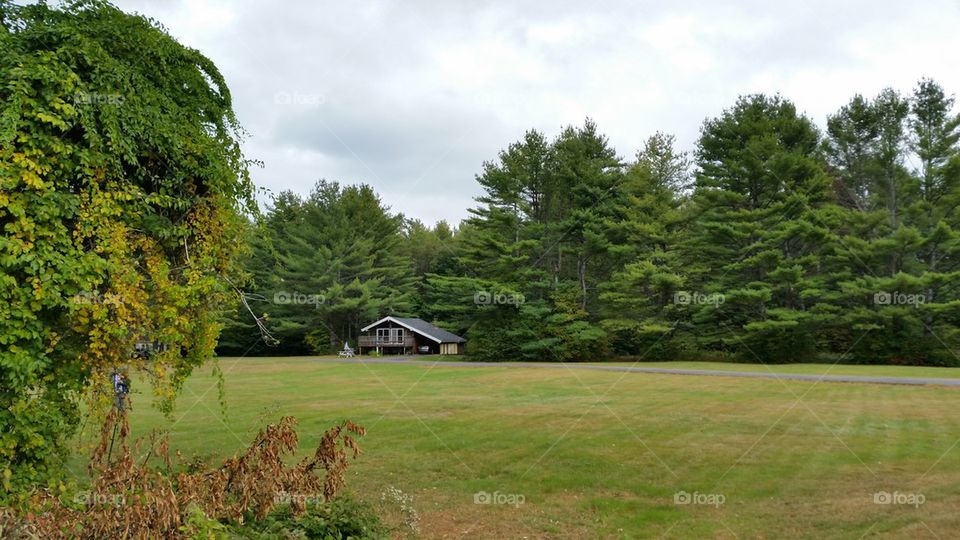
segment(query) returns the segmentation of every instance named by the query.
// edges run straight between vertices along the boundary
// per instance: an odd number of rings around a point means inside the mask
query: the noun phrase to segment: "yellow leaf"
[[[41,178],[36,174],[30,171],[24,171],[21,176],[22,179],[27,186],[37,189],[40,189],[44,187],[44,184]]]

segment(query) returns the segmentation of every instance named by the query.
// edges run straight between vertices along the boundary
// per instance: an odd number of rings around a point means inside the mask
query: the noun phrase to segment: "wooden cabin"
[[[361,329],[362,334],[358,338],[359,353],[375,351],[384,354],[429,354],[452,355],[464,354],[465,339],[445,330],[439,328],[419,318],[403,318],[387,316]]]

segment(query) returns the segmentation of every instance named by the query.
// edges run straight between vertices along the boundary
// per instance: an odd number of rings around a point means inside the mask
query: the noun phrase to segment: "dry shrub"
[[[0,508],[0,538],[33,538],[37,537],[35,529],[32,525],[17,515],[10,508]]]
[[[150,434],[148,451],[141,454],[142,439],[137,441],[132,450],[126,443],[129,428],[125,412],[113,409],[102,427],[100,443],[93,452],[90,468],[93,478],[90,490],[79,495],[71,506],[49,492],[41,492],[34,500],[34,512],[16,517],[0,514],[0,529],[12,536],[90,538],[174,538],[184,536],[183,525],[191,504],[198,508],[209,518],[220,521],[232,520],[241,524],[249,514],[262,519],[278,504],[289,503],[295,515],[303,512],[308,502],[330,500],[342,488],[349,459],[361,454],[355,438],[365,435],[365,429],[349,421],[336,425],[324,433],[315,452],[293,466],[287,466],[283,459],[295,453],[298,447],[295,418],[288,416],[260,431],[248,449],[228,459],[218,469],[173,475],[166,436]],[[165,473],[147,467],[151,456],[161,457],[166,467]],[[112,447],[118,434],[118,449]]]

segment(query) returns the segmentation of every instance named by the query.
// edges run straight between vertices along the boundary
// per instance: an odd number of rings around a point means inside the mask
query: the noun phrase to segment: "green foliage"
[[[832,318],[824,342],[829,349],[848,354],[852,361],[909,364],[957,365],[956,309],[958,266],[956,205],[960,202],[960,148],[957,144],[960,118],[950,112],[954,103],[935,82],[923,79],[908,100],[888,88],[871,101],[858,96],[829,120],[828,158],[836,171],[838,193],[857,192],[856,197],[841,198],[844,208],[834,210],[830,223],[835,232],[822,283],[828,293],[820,310]],[[914,152],[920,164],[916,170],[907,169],[908,151]]]
[[[657,133],[647,141],[634,163],[623,166],[590,121],[581,128],[567,128],[552,142],[532,131],[487,163],[478,179],[485,193],[448,246],[454,255],[443,271],[425,272],[423,312],[468,336],[467,353],[483,359],[572,360],[598,358],[610,353],[651,360],[704,355],[753,362],[792,362],[827,357],[856,362],[955,364],[957,345],[958,241],[955,210],[960,203],[960,118],[952,113],[953,102],[935,82],[923,80],[908,100],[889,88],[871,100],[858,96],[828,120],[826,137],[784,97],[747,95],[719,116],[705,121],[697,148],[694,181],[690,183],[690,159],[674,149],[673,137]],[[523,297],[525,302],[503,305],[470,301],[477,293]],[[916,171],[906,167],[911,151],[920,159]]]
[[[229,300],[223,278],[236,272],[231,261],[240,247],[235,241],[243,227],[239,213],[252,210],[252,188],[239,147],[239,129],[231,107],[230,93],[215,65],[196,51],[182,46],[149,20],[124,13],[101,1],[79,2],[56,8],[43,4],[18,6],[6,1],[0,3],[0,161],[0,426],[0,470],[5,471],[1,501],[19,500],[32,485],[56,483],[67,443],[79,422],[78,399],[87,394],[94,414],[108,402],[108,374],[115,368],[132,363],[153,381],[157,396],[167,405],[190,370],[210,357],[219,329],[216,308]],[[130,359],[133,346],[139,339],[176,344],[148,361]]]
[[[301,515],[294,515],[289,506],[283,506],[275,510],[264,519],[249,522],[241,526],[231,526],[231,533],[237,537],[253,539],[295,538],[329,540],[372,539],[389,538],[389,532],[372,508],[367,504],[344,494],[324,503],[309,504]]]
[[[828,120],[825,135],[789,101],[779,96],[749,95],[703,125],[694,159],[676,149],[674,137],[657,132],[647,140],[632,163],[623,163],[593,122],[563,129],[554,140],[532,130],[487,162],[477,179],[484,191],[457,230],[442,223],[433,228],[414,220],[359,234],[336,219],[309,225],[307,203],[289,194],[279,200],[268,221],[272,232],[252,243],[258,259],[248,267],[262,282],[303,283],[308,290],[331,291],[334,304],[319,311],[344,314],[315,324],[304,313],[274,308],[269,315],[274,331],[306,350],[331,350],[352,331],[382,315],[406,311],[468,338],[466,354],[484,360],[575,361],[617,355],[647,360],[704,357],[775,363],[831,358],[850,362],[957,364],[960,258],[956,208],[960,205],[960,117],[952,113],[954,102],[934,81],[923,80],[908,99],[888,88],[871,100],[858,95]],[[388,260],[370,251],[369,237],[378,238],[391,263],[366,265],[346,275],[367,276],[331,290],[325,268],[343,266],[317,248],[346,239],[366,261]],[[352,291],[371,302],[348,302],[337,291]],[[368,222],[386,215],[371,203]],[[361,292],[371,282],[384,298]],[[916,170],[907,166],[914,155],[919,159]]]
[[[676,338],[677,312],[673,297],[684,289],[685,279],[677,246],[686,229],[683,206],[687,201],[690,163],[686,154],[674,151],[674,137],[658,133],[650,137],[634,163],[627,170],[625,184],[630,194],[618,209],[623,221],[611,223],[610,227],[618,229],[619,242],[629,248],[632,259],[614,272],[610,279],[601,285],[601,325],[611,336],[610,348],[614,354],[641,357],[648,359],[669,359],[681,353],[682,341]]]
[[[198,505],[194,504],[186,508],[186,518],[184,524],[180,527],[180,531],[184,536],[193,540],[214,540],[226,537],[228,528],[223,524],[216,520],[207,516]]]
[[[698,151],[698,172],[692,210],[696,217],[683,241],[682,254],[689,289],[702,297],[717,295],[723,302],[691,302],[688,310],[700,348],[732,351],[742,356],[777,362],[800,360],[813,351],[811,331],[815,321],[805,313],[809,298],[804,295],[816,273],[823,239],[828,235],[818,214],[827,197],[828,178],[817,159],[818,133],[810,120],[797,114],[795,106],[781,98],[758,95],[741,98],[736,105],[721,116],[705,123]],[[791,347],[780,346],[777,341],[786,336]]]
[[[629,194],[624,189],[624,167],[594,123],[588,120],[581,128],[568,127],[552,142],[534,130],[499,154],[497,161],[486,163],[478,179],[485,192],[471,218],[462,224],[452,245],[455,255],[447,266],[453,271],[446,275],[428,274],[425,280],[426,309],[433,319],[447,323],[452,330],[467,333],[467,352],[475,357],[495,359],[570,360],[605,354],[608,335],[597,323],[598,287],[626,257],[620,243],[626,232],[612,225],[619,222]]]
[[[346,186],[320,181],[310,196],[303,199],[290,192],[282,193],[265,215],[257,239],[252,241],[247,263],[252,282],[245,292],[253,314],[264,319],[272,334],[279,342],[275,347],[267,347],[245,306],[230,317],[221,352],[234,354],[330,352],[341,348],[345,341],[355,341],[359,327],[386,314],[404,315],[409,312],[414,290],[413,265],[405,253],[402,233],[403,217],[390,214],[369,186]]]

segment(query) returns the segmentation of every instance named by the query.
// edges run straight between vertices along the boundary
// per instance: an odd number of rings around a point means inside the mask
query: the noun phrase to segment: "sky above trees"
[[[265,162],[253,175],[257,184],[276,193],[287,188],[306,195],[318,179],[370,184],[394,210],[429,223],[442,218],[458,223],[481,190],[474,177],[507,140],[516,140],[530,127],[551,133],[590,116],[600,125],[621,157],[631,158],[647,137],[658,130],[676,134],[680,149],[692,149],[703,121],[748,92],[782,93],[820,125],[855,93],[873,96],[887,85],[908,93],[922,76],[936,78],[946,89],[960,88],[960,76],[950,55],[960,48],[960,6],[953,2],[807,2],[784,5],[756,1],[718,7],[715,2],[620,2],[584,3],[492,2],[481,7],[453,2],[290,2],[116,0],[119,7],[160,19],[176,39],[203,52],[219,66],[232,90],[239,119],[251,135],[244,145],[248,156]]]

